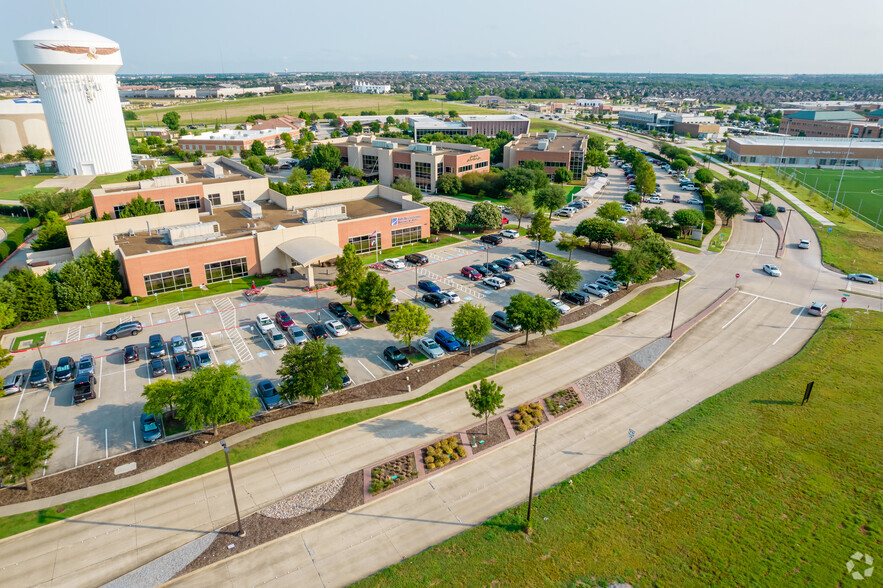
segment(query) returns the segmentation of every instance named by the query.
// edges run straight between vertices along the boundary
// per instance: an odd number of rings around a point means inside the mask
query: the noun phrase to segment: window
[[[544,162],[544,167],[550,167],[555,168],[564,167],[566,164],[563,162],[549,161]]]
[[[411,170],[411,166],[410,163],[394,163],[394,169],[405,170]]]
[[[484,168],[489,166],[489,162],[487,161],[483,161],[476,163],[474,167],[476,169]]]
[[[189,268],[182,268],[154,274],[149,274],[144,276],[145,287],[148,295],[156,294],[176,290],[182,288],[190,288],[192,284]]]
[[[232,192],[233,200],[234,203],[239,203],[244,201],[244,191],[240,190],[237,190]]]
[[[221,198],[219,193],[214,193],[216,194],[210,194],[208,195],[208,199],[213,206],[219,206],[221,203]]]
[[[175,198],[174,202],[175,204],[175,210],[200,209],[201,205],[199,196],[190,196],[186,197]]]
[[[796,158],[789,158],[789,164],[793,164],[792,165],[796,163]]]
[[[360,253],[378,250],[382,248],[381,241],[381,233],[377,233],[374,235],[366,235],[348,238],[348,243],[354,245],[357,253]]]
[[[452,168],[446,166],[445,169],[445,173],[450,173],[452,172]]]
[[[126,206],[126,204],[121,204],[119,205],[115,205],[113,208],[113,212],[114,218],[121,218],[121,213]]]
[[[431,164],[426,162],[417,162],[414,164],[415,172],[415,176],[418,178],[431,178]]]
[[[364,172],[369,174],[377,172],[377,156],[369,155],[362,155],[362,168]]]
[[[819,160],[819,165],[821,166],[823,166],[827,165],[827,159],[825,158],[823,158]]]
[[[752,163],[756,162],[756,156],[750,156],[749,158],[749,162]]]
[[[421,226],[420,225],[394,230],[391,233],[393,247],[415,242],[421,238]]]
[[[462,173],[470,171],[474,168],[473,167],[471,164],[463,166],[458,167],[458,173]]]
[[[241,277],[248,275],[248,267],[245,257],[204,264],[206,279],[206,283],[213,283]]]
[[[342,155],[340,160],[341,164],[341,166],[348,166],[349,164],[347,155]]]
[[[443,162],[438,162],[437,167],[437,177],[442,175],[443,173]]]

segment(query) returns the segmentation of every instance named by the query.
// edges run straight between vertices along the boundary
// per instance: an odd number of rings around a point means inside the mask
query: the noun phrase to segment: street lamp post
[[[763,176],[765,172],[765,169],[762,169],[760,173],[760,179],[758,183],[757,198],[759,201],[760,197],[760,191],[761,189]]]
[[[676,298],[673,313],[671,327],[670,331],[669,338],[673,338],[673,331],[675,320],[678,303],[679,297],[679,292],[681,284],[684,281],[680,278],[677,278],[678,286],[677,284]]]
[[[792,210],[792,209],[788,208],[788,217],[786,221],[786,225],[783,234],[783,242],[784,242],[787,235],[788,225],[789,227],[790,222],[790,218]]]
[[[529,494],[527,517],[527,523],[529,527],[532,509],[533,486],[535,469],[536,453],[538,430],[538,426],[534,428],[535,433],[534,438],[531,472]]]
[[[233,481],[232,473],[229,456],[229,449],[224,439],[220,443],[224,451],[231,487],[237,520],[238,528],[237,536],[241,537],[245,537],[245,532],[242,527],[241,520],[236,497],[235,488]]]

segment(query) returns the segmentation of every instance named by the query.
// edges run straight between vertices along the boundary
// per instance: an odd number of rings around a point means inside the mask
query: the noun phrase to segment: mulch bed
[[[295,518],[283,519],[274,519],[256,513],[242,519],[242,527],[246,533],[245,537],[238,537],[233,534],[239,529],[235,522],[221,529],[212,544],[198,557],[176,575],[178,577],[275,539],[323,521],[336,515],[353,509],[363,504],[362,470],[348,475],[341,490],[323,506]],[[227,549],[230,544],[235,546],[231,549]]]
[[[410,453],[372,468],[370,490],[372,495],[376,495],[391,489],[416,477],[418,473],[417,471],[415,458],[413,453]]]
[[[476,443],[472,448],[473,455],[479,453],[503,442],[509,439],[507,431],[502,419],[498,417],[493,419],[488,422],[488,433],[485,435],[485,425],[482,423],[466,431],[467,436],[470,443]]]
[[[567,388],[545,398],[544,400],[547,410],[555,417],[562,415],[569,411],[582,406],[582,401],[577,392],[572,388]]]
[[[526,422],[526,417],[519,418],[515,415],[524,415],[525,413],[523,409],[527,408],[531,413],[534,411],[539,411],[538,417],[535,416],[536,424],[540,424],[544,423],[548,420],[539,402],[531,403],[519,406],[518,409],[509,413],[508,417],[512,423],[512,427],[516,435],[519,435],[530,431],[534,427],[530,427],[524,431],[520,431],[518,427],[521,423]]]
[[[465,449],[462,445],[458,436],[453,435],[421,449],[421,454],[426,472],[440,469],[451,463],[456,462],[467,457]]]

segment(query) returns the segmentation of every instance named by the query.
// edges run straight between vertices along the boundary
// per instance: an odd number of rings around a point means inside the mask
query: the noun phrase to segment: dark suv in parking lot
[[[489,235],[483,235],[480,239],[481,242],[486,243],[493,245],[499,245],[503,243],[503,239],[500,235],[494,234]]]
[[[329,311],[334,315],[339,318],[345,316],[348,312],[344,306],[339,302],[329,302],[328,307]]]
[[[51,374],[51,365],[45,358],[34,362],[29,379],[31,386],[38,387],[43,387],[48,385]]]
[[[106,337],[111,340],[115,340],[121,336],[125,336],[136,335],[141,332],[143,328],[141,323],[137,321],[131,321],[127,322],[124,322],[112,328],[105,332]]]
[[[429,259],[426,255],[421,254],[417,253],[412,253],[404,256],[404,260],[415,265],[424,265],[428,263]]]
[[[78,375],[76,379],[75,379],[73,391],[73,402],[77,404],[84,402],[87,400],[96,398],[95,388],[96,380],[93,373]]]
[[[564,292],[560,297],[562,301],[572,303],[578,305],[584,305],[590,302],[590,297],[582,292]]]
[[[160,358],[166,356],[166,350],[164,342],[161,335],[157,334],[154,334],[149,337],[148,349],[150,358]]]

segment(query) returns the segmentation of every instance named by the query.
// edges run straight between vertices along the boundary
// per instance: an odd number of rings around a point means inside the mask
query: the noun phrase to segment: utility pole
[[[535,433],[534,438],[532,461],[531,470],[527,518],[527,522],[528,528],[530,523],[532,508],[532,503],[533,491],[535,468],[536,454],[538,430],[538,426],[534,428]]]
[[[783,234],[783,242],[784,242],[787,235],[788,225],[789,227],[790,222],[790,218],[792,210],[789,207],[788,212],[788,216],[786,221],[786,225]]]
[[[238,532],[235,534],[239,537],[245,537],[245,532],[242,527],[235,490],[229,456],[229,449],[224,439],[219,442],[223,448],[231,486],[238,527]]]
[[[673,338],[673,331],[675,320],[678,303],[679,297],[679,292],[681,284],[684,281],[680,278],[677,278],[677,285],[676,298],[673,313],[671,327],[670,331],[669,338]]]

